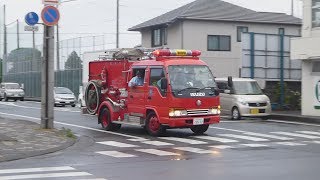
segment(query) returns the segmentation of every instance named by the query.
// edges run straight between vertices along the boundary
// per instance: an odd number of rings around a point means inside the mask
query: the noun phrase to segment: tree
[[[69,70],[72,69],[82,69],[83,65],[82,66],[82,61],[78,55],[74,50],[68,57],[67,61],[65,63],[65,69]]]
[[[29,72],[34,71],[32,72],[37,72],[41,71],[41,53],[39,50],[31,48],[20,48],[12,51],[9,54],[6,62],[4,62],[4,65],[6,69],[10,69],[8,73],[18,73]]]

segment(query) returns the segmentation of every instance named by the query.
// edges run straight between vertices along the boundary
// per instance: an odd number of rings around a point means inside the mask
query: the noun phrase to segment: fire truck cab
[[[208,130],[209,124],[219,123],[220,119],[220,111],[219,92],[215,83],[214,77],[206,63],[199,59],[200,51],[175,50],[161,49],[153,52],[153,57],[146,60],[131,61],[131,58],[116,59],[101,61],[94,61],[89,63],[89,83],[85,91],[86,103],[89,113],[98,115],[98,121],[105,130],[117,130],[124,124],[138,125],[144,127],[150,135],[158,136],[164,133],[167,128],[189,128],[196,134],[201,134]],[[128,84],[132,78],[137,78],[138,73],[141,83],[130,88]]]

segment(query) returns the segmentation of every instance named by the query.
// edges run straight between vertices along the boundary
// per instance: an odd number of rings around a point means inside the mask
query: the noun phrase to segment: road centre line
[[[320,125],[318,124],[305,123],[299,122],[292,122],[288,121],[274,120],[265,120],[268,122],[282,123],[287,124],[293,124],[300,125],[311,126],[320,127]]]

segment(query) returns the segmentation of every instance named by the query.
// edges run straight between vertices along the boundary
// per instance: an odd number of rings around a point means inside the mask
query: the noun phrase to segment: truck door
[[[139,72],[141,74],[142,82],[143,80],[142,84],[131,86],[133,87],[129,87],[128,96],[128,108],[129,114],[133,116],[144,117],[145,111],[145,97],[147,84],[146,81],[146,67],[134,67],[132,70],[131,76],[129,76],[131,80],[129,82],[134,78],[138,76],[137,75]]]

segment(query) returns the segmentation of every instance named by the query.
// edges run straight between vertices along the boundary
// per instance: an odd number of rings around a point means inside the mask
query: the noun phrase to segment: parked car
[[[63,107],[67,105],[72,105],[70,106],[75,107],[75,105],[76,97],[75,97],[73,92],[69,89],[65,87],[54,87],[54,106],[58,106],[59,105]]]
[[[24,98],[25,94],[23,88],[17,83],[11,83],[5,82],[7,83],[1,83],[0,86],[0,102],[3,98],[6,102],[7,101],[10,99],[16,100],[15,101],[19,99],[19,100],[24,101]]]
[[[270,100],[262,91],[256,80],[245,78],[234,78],[228,77],[230,78],[216,78],[216,82],[218,87],[220,91],[220,98],[221,110],[223,114],[231,115],[231,118],[238,120],[244,117],[259,117],[263,119],[267,119],[271,113],[271,105]]]

